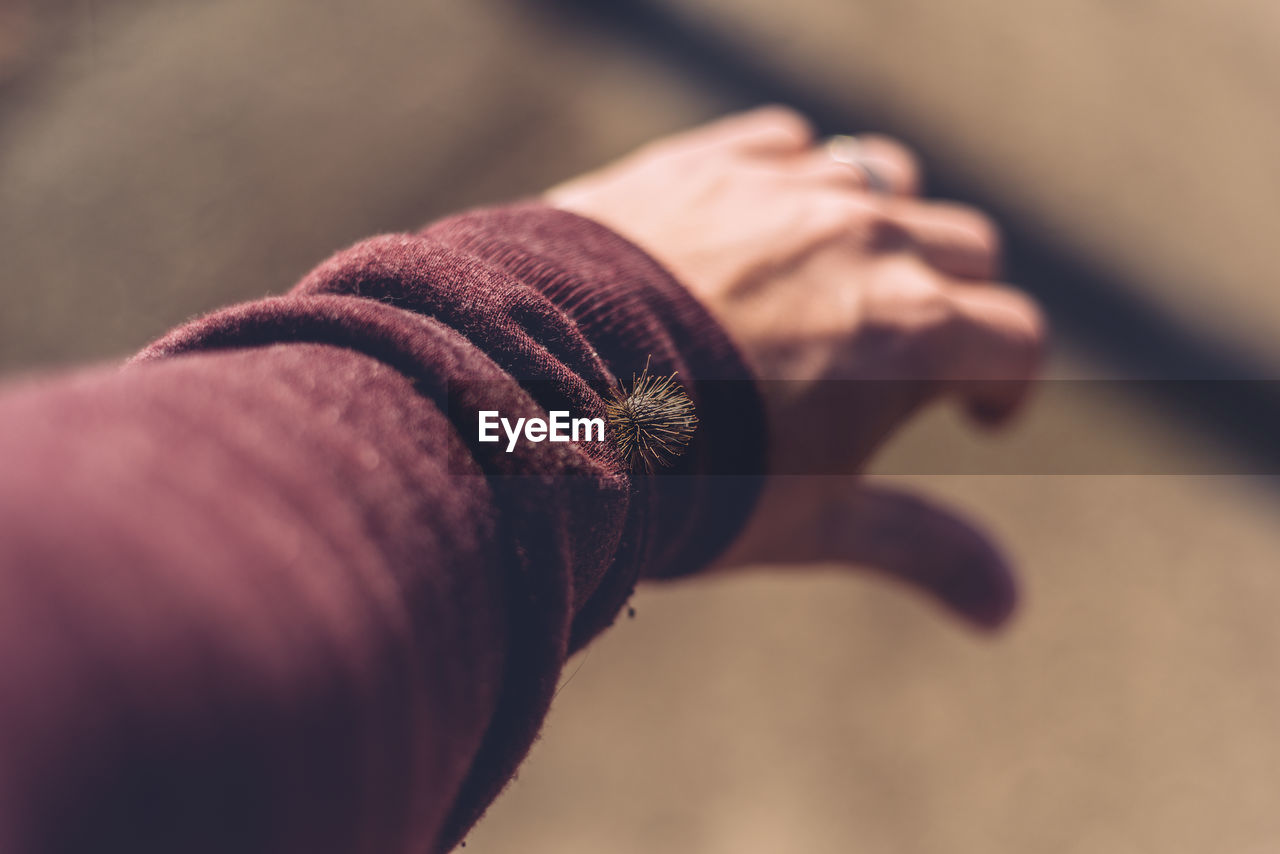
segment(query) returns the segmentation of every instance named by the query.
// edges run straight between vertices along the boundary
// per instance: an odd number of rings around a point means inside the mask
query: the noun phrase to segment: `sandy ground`
[[[1027,605],[1008,633],[977,638],[902,590],[851,571],[759,573],[643,590],[637,612],[571,664],[543,738],[522,774],[470,838],[467,851],[740,854],[857,852],[1261,854],[1280,850],[1280,622],[1280,526],[1275,524],[1280,478],[1107,475],[1103,476],[890,476],[966,507],[999,532],[1024,569]],[[7,63],[0,113],[0,365],[11,370],[123,355],[184,317],[229,301],[280,291],[334,248],[380,230],[402,229],[454,208],[531,192],[652,136],[718,112],[717,100],[642,55],[507,2],[316,4],[298,0],[96,4],[64,0],[58,21],[37,14],[40,50]],[[1264,363],[1280,366],[1270,229],[1247,223],[1280,221],[1280,120],[1270,104],[1280,72],[1274,45],[1280,15],[1262,2],[896,2],[697,0],[690,13],[726,25],[791,71],[942,150],[939,167],[989,185],[1008,204],[1189,321],[1235,337]],[[1036,410],[1010,438],[972,440],[947,412],[926,419],[891,449],[880,469],[892,473],[929,454],[986,453],[1005,447],[1096,449],[1215,472],[1229,452],[1138,399],[1084,400],[1069,413]],[[1060,374],[1107,375],[1067,341],[1054,358]]]

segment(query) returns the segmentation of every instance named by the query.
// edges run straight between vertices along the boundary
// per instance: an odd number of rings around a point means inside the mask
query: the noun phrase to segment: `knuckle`
[[[886,289],[882,292],[880,316],[884,326],[892,328],[898,341],[899,360],[911,378],[918,380],[934,379],[944,373],[964,332],[964,317],[954,300],[950,298],[938,274],[910,258],[892,259]]]
[[[941,287],[934,287],[916,294],[909,321],[914,336],[931,356],[935,350],[946,352],[962,333],[964,318],[962,313]]]
[[[826,239],[843,239],[870,233],[872,225],[875,221],[875,214],[865,202],[855,197],[836,196],[827,198],[824,203],[814,208],[814,230],[819,237]]]
[[[849,164],[836,161],[825,156],[812,170],[813,178],[818,185],[833,188],[839,190],[867,190],[867,180],[864,172]]]
[[[847,242],[868,253],[890,253],[909,249],[914,244],[910,229],[895,217],[888,202],[877,195],[841,193],[826,193],[822,203],[814,207],[814,235],[822,240]]]
[[[913,194],[918,191],[922,170],[920,159],[911,147],[897,138],[876,134],[869,134],[862,137],[864,149],[873,160],[890,167],[902,190],[908,194]]]
[[[1002,251],[1003,237],[1000,227],[993,218],[979,209],[963,205],[956,205],[950,211],[950,218],[955,226],[964,231],[975,248],[992,258],[998,257]]]

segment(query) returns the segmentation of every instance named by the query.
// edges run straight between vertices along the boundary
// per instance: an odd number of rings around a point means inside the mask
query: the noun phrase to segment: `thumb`
[[[1013,613],[1018,598],[1013,570],[988,535],[961,516],[910,493],[863,484],[844,497],[828,503],[810,554],[814,559],[856,564],[913,585],[940,601],[945,607],[978,627],[993,629],[1003,624]]]

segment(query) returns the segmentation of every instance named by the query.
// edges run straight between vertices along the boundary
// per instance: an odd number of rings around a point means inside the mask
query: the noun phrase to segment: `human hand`
[[[862,479],[812,474],[857,475],[878,446],[929,401],[952,396],[982,425],[999,425],[1016,411],[1037,372],[1045,335],[1041,313],[1026,295],[992,281],[998,271],[999,231],[985,215],[971,208],[920,199],[917,161],[905,147],[883,137],[866,137],[838,152],[817,145],[807,121],[788,109],[771,107],[733,116],[653,143],[615,164],[550,190],[549,203],[600,221],[643,247],[675,274],[725,326],[762,382],[771,436],[770,480],[750,523],[719,564],[845,562],[871,567],[919,585],[978,626],[998,626],[1012,611],[1015,598],[1011,571],[993,544],[977,528],[917,497],[868,485]]]

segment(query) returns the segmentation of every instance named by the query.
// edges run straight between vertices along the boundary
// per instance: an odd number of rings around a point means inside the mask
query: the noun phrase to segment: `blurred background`
[[[1271,380],[1280,375],[1280,292],[1275,271],[1280,204],[1280,6],[1260,0],[788,0],[559,0],[207,0],[171,4],[151,0],[0,0],[0,369],[9,374],[128,354],[182,319],[229,302],[282,291],[331,251],[375,232],[406,229],[457,208],[532,193],[664,133],[761,101],[787,101],[809,112],[827,132],[875,129],[897,134],[924,153],[932,191],[987,206],[1010,230],[1011,277],[1044,300],[1056,329],[1051,375],[1085,380],[1247,380],[1246,384],[1093,382],[1094,393],[1035,408],[1008,438],[975,438],[945,410],[921,420],[878,463],[882,476],[961,505],[999,534],[1024,571],[1025,607],[1007,633],[978,638],[901,589],[849,571],[763,573],[642,590],[636,612],[570,664],[543,736],[521,774],[467,841],[469,851],[737,854],[855,852],[1262,854],[1280,848],[1280,426]],[[919,460],[992,459],[1020,448],[1031,458],[1067,454],[1117,461],[1092,474],[923,474]]]

